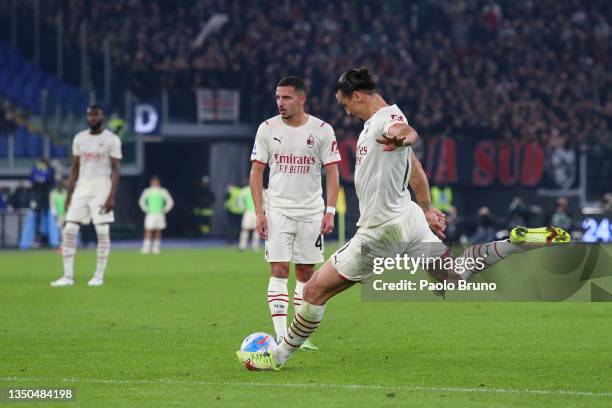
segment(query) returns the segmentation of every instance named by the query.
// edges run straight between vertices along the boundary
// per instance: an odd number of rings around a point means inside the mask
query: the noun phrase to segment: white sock
[[[314,332],[319,326],[324,314],[325,309],[325,305],[313,305],[303,300],[300,310],[296,313],[295,317],[281,343],[274,351],[274,358],[279,365],[283,365],[300,347]]]
[[[156,239],[155,241],[154,239],[152,246],[152,251],[155,253],[160,253],[161,241]]]
[[[109,227],[108,223],[103,225],[95,225],[97,236],[97,265],[94,277],[103,280],[106,268],[111,245]]]
[[[147,253],[151,251],[151,240],[149,239],[144,239],[143,242],[142,252],[143,252]]]
[[[64,268],[64,276],[72,280],[74,279],[74,258],[76,253],[78,236],[80,225],[71,222],[67,222],[64,228],[63,233],[62,251]]]
[[[489,242],[472,246],[465,250],[461,257],[465,258],[463,265],[466,265],[466,260],[471,259],[470,264],[477,264],[477,258],[481,258],[484,264],[484,268],[475,268],[471,269],[465,268],[462,273],[458,273],[461,278],[466,281],[471,279],[475,273],[477,273],[494,265],[511,255],[517,253],[525,252],[527,248],[521,247],[506,240],[504,241],[497,241]]]
[[[249,234],[248,230],[241,230],[239,238],[239,249],[242,250],[246,250],[248,243]]]
[[[287,313],[289,300],[288,293],[288,279],[270,277],[268,289],[268,302],[273,323],[277,338],[277,339],[285,335],[287,331]]]
[[[294,312],[296,312],[299,310],[302,303],[303,295],[303,290],[305,283],[306,282],[297,281],[296,279],[296,284],[293,298]]]

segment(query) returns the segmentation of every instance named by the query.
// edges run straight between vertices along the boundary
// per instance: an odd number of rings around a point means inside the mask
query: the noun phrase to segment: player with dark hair
[[[433,259],[450,257],[450,250],[440,240],[444,238],[445,216],[432,206],[427,178],[411,147],[418,141],[418,134],[408,123],[402,111],[395,105],[389,105],[378,92],[375,82],[367,69],[353,69],[342,74],[335,88],[337,101],[348,114],[364,121],[364,127],[358,139],[356,153],[355,186],[360,208],[359,229],[351,240],[333,254],[305,285],[302,304],[280,345],[271,353],[253,353],[238,351],[237,356],[247,368],[255,370],[279,370],[297,349],[315,332],[323,318],[327,300],[373,274],[373,258],[388,255],[387,249],[395,244],[405,243],[405,255]],[[427,268],[437,279],[453,281],[470,279],[473,274],[493,265],[510,255],[554,243],[568,242],[570,236],[563,230],[556,228],[529,229],[520,227],[512,231],[510,241],[498,241],[472,246],[461,255],[462,261],[482,257],[486,262],[480,269],[467,267],[460,275],[452,270]],[[416,202],[412,201],[408,186],[414,191]]]
[[[103,127],[104,115],[102,108],[93,104],[87,110],[87,118],[89,129],[78,133],[73,140],[72,150],[73,156],[65,204],[66,214],[66,221],[63,231],[62,251],[64,260],[64,276],[50,283],[55,287],[74,285],[74,257],[76,253],[78,235],[81,224],[87,224],[93,221],[97,236],[97,266],[93,278],[88,282],[88,286],[102,286],[111,244],[109,223],[114,222],[114,213],[115,199],[120,176],[120,162],[122,158],[121,143],[119,137]]]
[[[271,276],[269,281],[267,298],[274,327],[279,342],[287,333],[287,315],[289,300],[288,285],[289,265],[295,262],[296,280],[293,300],[295,311],[300,307],[303,288],[314,272],[314,265],[324,260],[323,236],[333,231],[336,200],[339,187],[339,177],[336,163],[341,161],[333,129],[329,124],[305,112],[304,107],[307,97],[306,85],[301,78],[290,76],[280,80],[276,89],[276,99],[279,115],[262,122],[258,129],[251,157],[252,164],[250,186],[256,213],[256,230],[265,241],[265,257],[271,266]],[[265,204],[263,198],[263,174],[266,166],[270,166],[269,181]],[[327,208],[322,198],[321,169],[325,170],[326,180]],[[315,348],[308,341],[305,348]]]

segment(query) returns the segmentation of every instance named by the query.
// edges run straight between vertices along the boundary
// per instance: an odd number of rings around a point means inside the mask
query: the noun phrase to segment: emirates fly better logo
[[[280,154],[276,153],[278,154],[274,154],[274,161],[277,166],[277,170],[282,173],[299,174],[306,174],[310,173],[310,167],[316,163],[315,157],[306,155],[301,156],[297,155],[289,154]]]

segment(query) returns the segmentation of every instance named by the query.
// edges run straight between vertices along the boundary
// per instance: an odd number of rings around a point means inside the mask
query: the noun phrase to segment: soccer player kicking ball
[[[332,127],[320,119],[305,113],[306,87],[302,79],[292,76],[281,79],[277,86],[276,95],[278,110],[280,114],[261,123],[258,129],[251,157],[252,164],[250,185],[256,213],[256,230],[265,241],[265,259],[271,266],[271,275],[268,287],[267,298],[274,327],[279,341],[287,334],[287,314],[289,301],[288,286],[289,264],[294,261],[297,280],[293,298],[294,310],[298,310],[303,298],[303,288],[314,272],[314,264],[324,261],[323,236],[333,231],[335,207],[339,186],[337,163],[340,157]],[[263,202],[263,175],[266,165],[270,166],[269,181],[265,206]],[[322,199],[321,168],[325,170],[326,180],[327,210]],[[305,340],[299,346],[315,349],[315,345]]]
[[[114,213],[115,197],[120,176],[121,144],[119,137],[103,127],[104,117],[103,111],[99,106],[93,105],[87,109],[87,119],[90,128],[77,134],[74,139],[72,148],[73,156],[65,204],[66,212],[66,221],[63,231],[63,240],[64,276],[50,283],[52,287],[70,286],[74,285],[74,258],[76,253],[78,232],[82,223],[87,224],[93,220],[97,236],[97,266],[93,278],[88,282],[88,286],[102,286],[110,249],[110,241],[109,224],[114,222]]]
[[[139,199],[139,206],[145,214],[144,227],[145,231],[141,253],[146,254],[153,252],[155,255],[160,253],[162,230],[166,229],[166,214],[174,207],[174,202],[167,189],[161,187],[161,183],[158,176],[152,176],[150,180],[150,186],[143,191]]]
[[[302,304],[280,345],[272,354],[237,352],[238,359],[250,370],[279,370],[298,348],[314,333],[322,321],[327,301],[332,297],[371,275],[373,257],[385,252],[385,248],[399,242],[409,244],[406,251],[408,255],[421,256],[425,247],[427,257],[449,257],[449,251],[439,238],[444,238],[445,220],[444,215],[431,206],[429,187],[425,173],[410,147],[417,141],[418,135],[408,123],[404,115],[396,105],[389,106],[378,92],[375,84],[367,69],[352,69],[342,75],[336,85],[336,98],[348,114],[364,121],[364,127],[359,137],[356,154],[355,185],[360,207],[359,229],[353,238],[336,252],[313,276],[304,287]],[[551,243],[569,242],[569,234],[558,228],[529,229],[520,227],[513,230],[509,241],[497,241],[470,247],[462,254],[464,258],[483,257],[486,261],[485,267],[491,266],[510,255],[541,247]],[[468,279],[478,270],[467,270],[459,276],[455,272],[427,270],[437,277],[451,280]],[[411,200],[408,185],[414,190],[416,203]],[[362,257],[361,247],[368,247]]]

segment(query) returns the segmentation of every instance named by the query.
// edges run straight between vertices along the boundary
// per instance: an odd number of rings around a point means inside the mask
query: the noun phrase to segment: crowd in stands
[[[276,114],[274,87],[280,78],[291,73],[306,78],[310,89],[308,111],[333,124],[338,138],[355,137],[361,125],[346,115],[335,100],[333,88],[340,73],[349,68],[366,66],[374,73],[383,96],[391,103],[397,103],[422,136],[484,137],[502,140],[540,141],[545,147],[576,146],[591,152],[589,164],[597,164],[597,174],[612,176],[612,17],[612,2],[606,0],[524,1],[498,0],[364,0],[357,2],[346,0],[248,0],[234,1],[212,0],[49,0],[54,12],[43,19],[47,22],[63,6],[65,46],[67,59],[78,55],[81,24],[87,22],[89,66],[94,87],[101,88],[103,81],[104,40],[111,46],[114,91],[129,90],[142,99],[157,99],[162,91],[191,90],[201,87],[239,88],[245,119],[254,123]],[[75,85],[80,84],[79,69],[67,69],[65,79]],[[490,214],[483,208],[478,216],[485,226]],[[520,202],[508,217],[520,220]],[[556,203],[561,214],[567,204]]]
[[[354,130],[334,100],[333,85],[343,69],[366,65],[376,74],[380,88],[389,101],[398,103],[421,133],[459,137],[468,133],[507,139],[540,140],[546,143],[571,143],[590,140],[611,149],[610,123],[612,119],[612,50],[611,29],[612,3],[606,0],[530,1],[483,0],[359,1],[293,0],[289,1],[151,0],[116,0],[102,1],[70,0],[65,3],[68,16],[66,38],[78,39],[79,21],[88,20],[91,37],[91,64],[99,64],[102,57],[101,39],[110,36],[115,67],[125,86],[144,98],[158,96],[161,89],[194,88],[202,86],[239,87],[245,100],[250,100],[257,111],[253,118],[263,118],[275,113],[273,94],[277,79],[287,74],[302,75],[310,81],[311,91],[309,110],[334,124],[340,138]],[[215,14],[225,14],[229,19],[220,29],[199,43],[195,40],[204,25]]]

